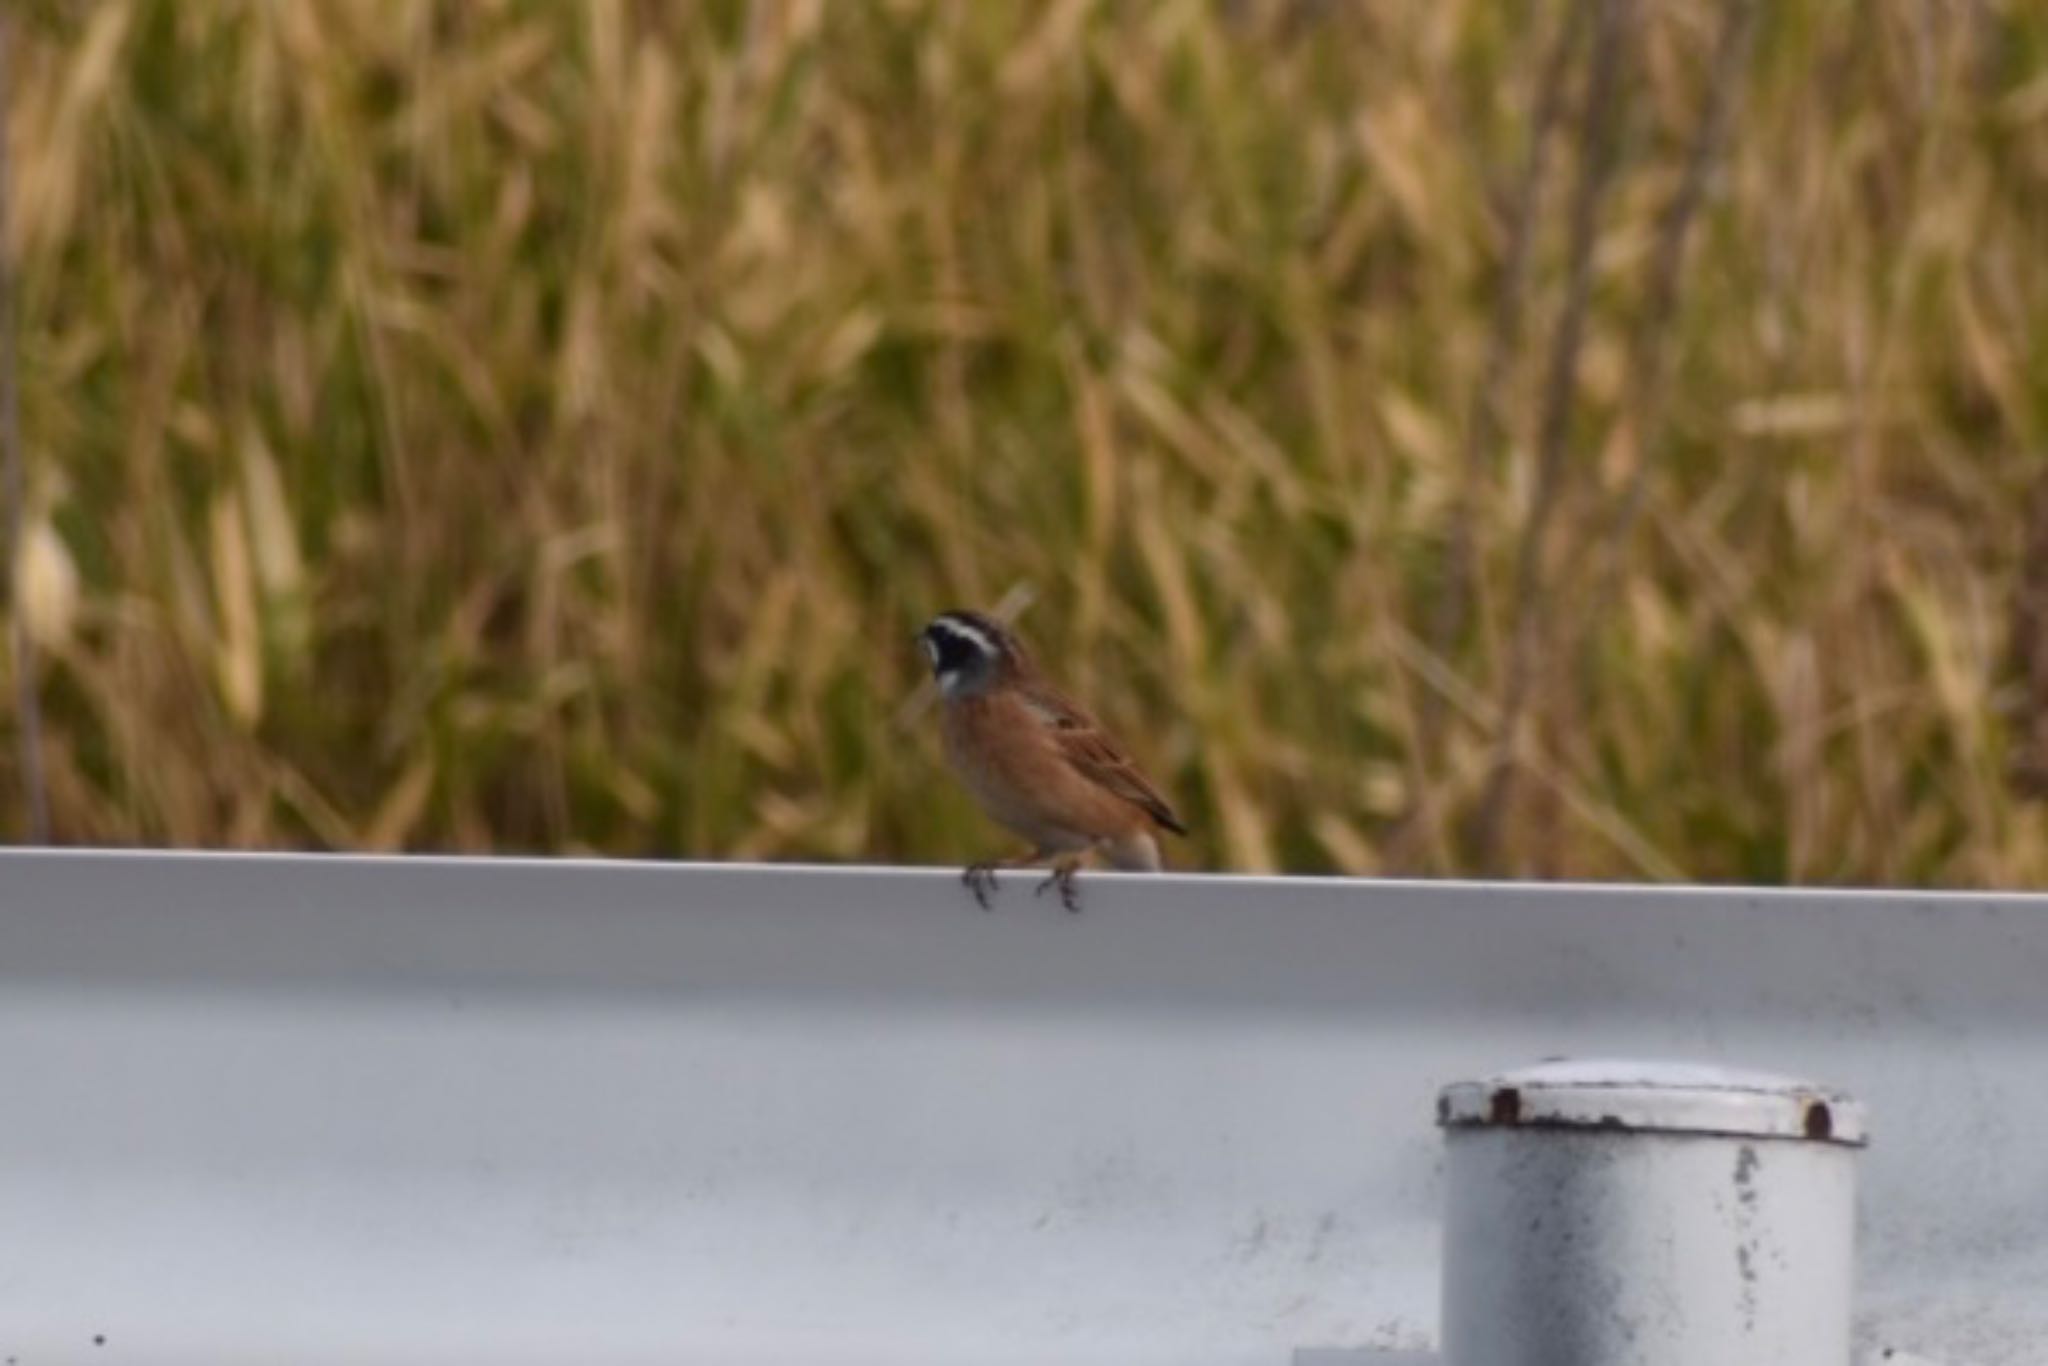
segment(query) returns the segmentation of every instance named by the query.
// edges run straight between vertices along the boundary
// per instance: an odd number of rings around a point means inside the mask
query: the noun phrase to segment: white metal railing
[[[1433,1109],[1441,1085],[1549,1055],[1655,1055],[1792,1073],[1839,1085],[1868,1105],[1874,1142],[1860,1158],[1856,1344],[1956,1366],[2048,1362],[2048,898],[1502,886],[1180,876],[1085,876],[1079,917],[1009,881],[993,912],[975,910],[952,871],[85,853],[0,853],[0,1358],[143,1362],[1165,1362],[1238,1366],[1417,1356],[1437,1347],[1444,1140]]]

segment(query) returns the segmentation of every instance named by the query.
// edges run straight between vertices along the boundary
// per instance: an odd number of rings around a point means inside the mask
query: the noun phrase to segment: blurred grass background
[[[2048,458],[2048,8],[2027,0],[1554,0],[1550,3],[742,3],[36,0],[10,6],[8,257],[15,291],[27,501],[13,601],[37,654],[42,759],[54,837],[67,842],[954,861],[1002,847],[941,771],[929,718],[898,721],[922,670],[910,636],[936,609],[1029,599],[1019,625],[1059,675],[1126,734],[1197,828],[1178,863],[1218,868],[2030,886],[2048,875],[2042,816],[2006,782],[2027,728],[2003,660],[2029,490]],[[25,828],[20,717],[10,699],[0,772],[4,828]]]

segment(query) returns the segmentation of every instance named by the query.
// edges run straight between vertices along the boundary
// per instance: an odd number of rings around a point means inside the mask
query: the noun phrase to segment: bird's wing
[[[1025,687],[1022,697],[1030,713],[1048,729],[1062,757],[1083,777],[1146,812],[1157,824],[1177,834],[1186,835],[1188,830],[1164,798],[1139,769],[1131,757],[1081,706],[1051,687],[1040,683]]]

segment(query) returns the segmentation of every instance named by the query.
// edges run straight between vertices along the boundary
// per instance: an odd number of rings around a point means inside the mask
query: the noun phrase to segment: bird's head
[[[956,610],[939,614],[924,628],[918,639],[928,658],[941,693],[949,700],[978,695],[1026,667],[1026,654],[1015,636],[993,618],[978,612]]]

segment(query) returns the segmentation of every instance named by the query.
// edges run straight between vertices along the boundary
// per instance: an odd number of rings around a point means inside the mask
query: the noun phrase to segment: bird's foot
[[[997,889],[995,866],[992,862],[983,862],[968,865],[962,872],[961,879],[983,911],[992,910],[992,899]]]
[[[1078,866],[1069,862],[1055,867],[1048,877],[1037,886],[1033,895],[1041,897],[1047,890],[1056,888],[1062,905],[1069,913],[1079,913],[1081,908],[1076,881]]]

